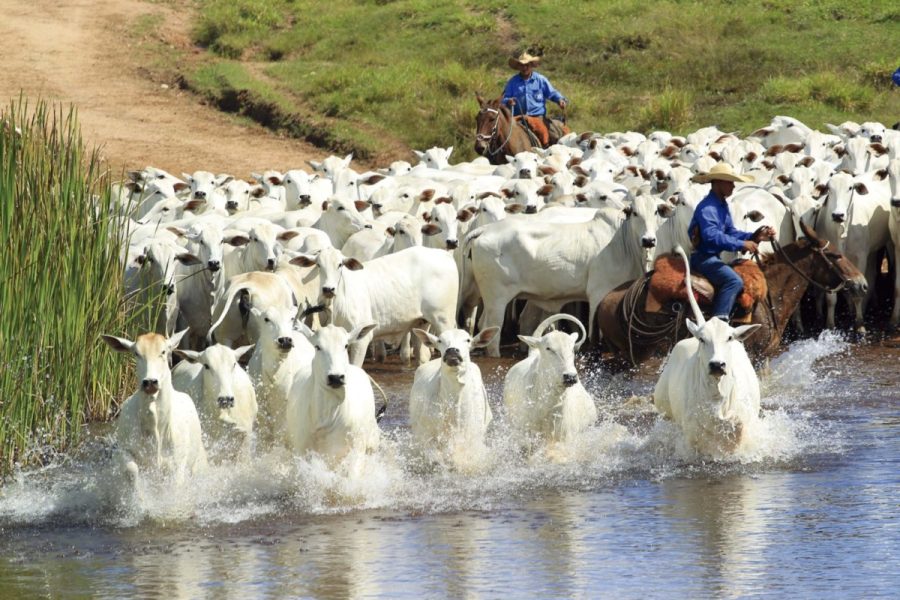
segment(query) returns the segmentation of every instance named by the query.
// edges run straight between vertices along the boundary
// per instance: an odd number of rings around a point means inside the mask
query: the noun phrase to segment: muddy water
[[[473,597],[731,597],[761,595],[784,597],[897,597],[900,580],[900,349],[876,346],[852,346],[833,336],[797,343],[773,363],[764,383],[764,424],[753,449],[729,462],[707,462],[689,454],[674,427],[655,418],[646,401],[657,374],[654,364],[632,377],[582,371],[602,413],[599,424],[569,448],[564,461],[518,453],[503,425],[499,384],[512,361],[479,359],[497,416],[486,456],[478,468],[464,474],[426,463],[409,443],[405,399],[414,372],[390,365],[369,370],[390,398],[382,451],[336,473],[319,463],[272,452],[242,466],[217,467],[177,492],[162,481],[150,486],[142,498],[122,495],[108,475],[108,440],[100,430],[81,449],[44,469],[22,472],[0,490],[0,598],[90,598]]]

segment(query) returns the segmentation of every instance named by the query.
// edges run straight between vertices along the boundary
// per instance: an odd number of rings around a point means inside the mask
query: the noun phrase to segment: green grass
[[[121,272],[117,234],[109,205],[109,180],[96,152],[85,151],[74,113],[39,102],[31,108],[21,100],[0,111],[0,234],[7,248],[0,255],[0,389],[0,473],[15,465],[41,459],[47,452],[65,447],[76,438],[84,421],[109,418],[114,398],[120,397],[125,386],[131,386],[120,360],[98,347],[100,332],[123,332],[128,325],[121,297]]]
[[[326,6],[307,0],[201,0],[193,38],[209,52],[184,75],[190,86],[216,100],[244,91],[252,97],[278,96],[275,129],[292,119],[310,125],[295,132],[333,150],[351,148],[383,161],[399,150],[454,144],[456,159],[471,158],[476,90],[490,96],[498,94],[512,73],[505,58],[525,48],[541,47],[546,58],[540,70],[570,98],[569,123],[578,131],[642,130],[665,126],[680,134],[710,124],[746,134],[785,112],[821,129],[823,119],[831,122],[877,120],[890,124],[900,117],[900,92],[891,89],[890,76],[900,58],[892,41],[900,38],[900,9],[890,0],[761,1],[737,3],[732,0],[643,2],[619,0],[604,2],[420,0],[334,0]],[[241,78],[221,77],[211,84],[202,82],[208,69],[222,69],[247,65]]]

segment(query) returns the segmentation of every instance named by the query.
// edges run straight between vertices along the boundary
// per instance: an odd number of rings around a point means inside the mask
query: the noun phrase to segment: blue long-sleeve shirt
[[[692,233],[695,227],[699,227],[700,243],[693,251],[697,253],[707,255],[718,255],[724,251],[740,251],[743,247],[743,242],[752,238],[753,233],[741,231],[735,228],[727,203],[716,196],[711,190],[708,195],[697,205],[688,229],[688,234],[693,239]]]
[[[512,97],[516,102],[513,111],[514,115],[542,116],[546,114],[545,102],[549,100],[558,103],[566,98],[553,87],[547,78],[534,70],[527,80],[522,78],[520,74],[513,76],[506,85],[503,94],[503,103],[507,103]]]

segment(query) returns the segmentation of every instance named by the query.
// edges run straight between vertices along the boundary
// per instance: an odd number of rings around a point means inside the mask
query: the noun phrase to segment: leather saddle
[[[659,312],[663,307],[672,302],[688,303],[687,290],[684,280],[686,271],[683,261],[677,254],[659,256],[656,260],[650,278],[644,309],[648,312]],[[739,323],[749,323],[756,304],[767,297],[767,283],[764,275],[756,262],[748,260],[740,259],[730,264],[744,282],[744,289],[738,297],[735,306],[736,317],[732,320]],[[715,293],[714,287],[705,277],[692,273],[692,286],[696,300],[701,307],[710,307]]]

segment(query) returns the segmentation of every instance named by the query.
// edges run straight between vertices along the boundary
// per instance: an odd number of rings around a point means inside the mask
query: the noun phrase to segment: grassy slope
[[[371,158],[409,158],[408,149],[454,144],[457,158],[471,157],[476,89],[493,96],[511,74],[505,57],[525,47],[543,46],[546,58],[542,71],[573,101],[568,117],[575,130],[671,129],[680,133],[710,124],[747,133],[779,114],[790,114],[820,129],[825,122],[878,120],[890,124],[900,119],[900,91],[891,90],[890,76],[900,60],[895,41],[900,39],[900,6],[891,0],[757,1],[590,2],[421,0],[332,1],[327,4],[305,0],[201,0],[194,39],[209,50],[200,65],[183,74],[190,87],[217,100],[222,106],[314,140],[332,150],[352,149]]]

